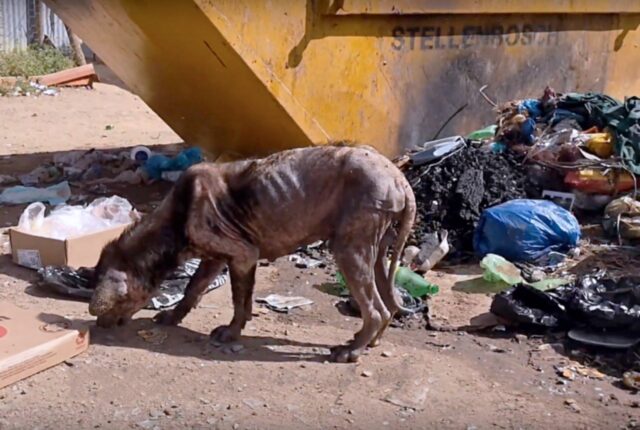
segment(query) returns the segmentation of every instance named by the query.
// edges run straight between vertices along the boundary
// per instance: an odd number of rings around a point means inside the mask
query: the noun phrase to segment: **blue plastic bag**
[[[561,252],[567,252],[578,245],[581,233],[579,224],[575,217],[568,211],[552,202],[545,200],[531,200],[521,199],[512,201],[484,210],[474,234],[474,249],[481,258],[490,253],[499,255],[511,261],[520,262],[537,260],[552,251]]]
[[[172,159],[160,154],[153,155],[145,161],[144,168],[151,179],[160,179],[163,172],[170,171],[184,171],[193,165],[202,162],[202,151],[198,147],[194,147],[182,151]]]
[[[520,102],[518,107],[520,112],[524,111],[528,111],[530,118],[536,119],[542,116],[542,104],[540,100],[534,99],[526,99]]]

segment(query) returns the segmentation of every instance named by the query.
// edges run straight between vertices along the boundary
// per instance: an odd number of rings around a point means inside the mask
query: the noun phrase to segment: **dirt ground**
[[[561,339],[551,336],[516,336],[510,332],[469,333],[461,331],[427,331],[420,319],[404,328],[390,327],[380,347],[371,350],[358,364],[333,364],[326,361],[329,346],[348,340],[361,323],[358,318],[342,314],[337,308],[338,298],[323,292],[323,285],[334,282],[333,269],[298,269],[285,258],[258,270],[256,296],[277,293],[306,296],[315,304],[283,315],[255,306],[256,317],[248,325],[239,352],[226,353],[208,342],[209,331],[232,318],[229,285],[209,293],[180,327],[162,328],[168,336],[162,344],[150,344],[136,334],[139,329],[153,327],[151,311],[142,311],[127,327],[111,330],[97,329],[84,303],[56,296],[35,286],[36,273],[11,264],[6,234],[0,241],[0,298],[25,308],[62,315],[91,324],[91,345],[87,353],[0,391],[0,429],[93,428],[132,428],[155,429],[192,428],[250,429],[267,428],[448,428],[452,429],[631,428],[640,416],[638,396],[619,387],[620,373],[601,366],[602,379],[579,376],[571,382],[558,377],[554,368],[580,358],[580,351],[562,347]],[[138,145],[168,145],[181,140],[136,97],[119,88],[98,84],[94,90],[63,90],[57,97],[0,98],[0,174],[26,173],[57,153],[79,148],[116,149]],[[433,272],[428,278],[442,289],[429,305],[437,321],[452,326],[468,325],[470,318],[488,311],[491,298],[486,291],[467,288],[481,274],[474,265]],[[125,196],[145,211],[159,202],[168,184],[150,186],[115,186],[107,191]],[[24,206],[0,207],[0,226],[15,225]],[[97,195],[87,194],[76,198],[89,200]]]

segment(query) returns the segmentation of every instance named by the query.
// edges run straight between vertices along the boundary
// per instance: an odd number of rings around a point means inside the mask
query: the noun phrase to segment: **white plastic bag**
[[[62,205],[54,209],[49,215],[45,217],[45,206],[41,203],[35,203],[27,207],[20,217],[18,229],[34,234],[60,240],[64,240],[71,237],[85,235],[101,231],[118,226],[128,224],[138,219],[139,215],[127,200],[118,196],[114,196],[107,198],[101,198],[94,200],[88,207]]]
[[[46,208],[42,202],[37,202],[31,204],[24,210],[19,219],[18,228],[23,231],[28,232],[41,229],[44,221]]]

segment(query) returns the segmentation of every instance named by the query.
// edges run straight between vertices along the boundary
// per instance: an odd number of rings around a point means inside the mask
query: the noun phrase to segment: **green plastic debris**
[[[439,286],[430,283],[422,276],[405,267],[398,267],[395,276],[395,285],[403,288],[414,298],[418,298],[430,295],[436,295],[439,291]]]
[[[484,270],[483,279],[489,282],[504,282],[510,286],[523,282],[520,269],[518,269],[515,265],[499,255],[492,254],[488,254],[481,260],[480,267]]]
[[[439,286],[430,283],[418,274],[405,267],[398,267],[395,276],[395,285],[404,289],[414,298],[420,298],[426,296],[436,295],[439,291]],[[344,291],[348,296],[348,290],[346,282],[343,276],[340,272],[336,272],[336,279]]]
[[[483,129],[477,130],[468,135],[467,138],[469,140],[480,141],[494,138],[497,129],[497,125],[492,125]]]
[[[544,291],[570,283],[572,279],[562,278],[549,278],[537,282],[531,283],[524,281],[521,275],[521,271],[512,263],[500,256],[493,254],[487,254],[480,263],[480,267],[484,269],[483,279],[489,282],[496,283],[500,283],[504,284],[505,288],[511,286],[522,283],[529,285],[539,290]]]
[[[572,279],[562,278],[549,278],[537,282],[531,283],[525,283],[539,290],[544,291],[566,285],[572,282]]]

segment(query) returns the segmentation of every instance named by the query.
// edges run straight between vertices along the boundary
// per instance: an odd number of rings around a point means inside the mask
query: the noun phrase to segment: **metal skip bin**
[[[616,0],[337,0],[45,0],[48,4],[113,70],[135,92],[189,144],[200,146],[216,154],[228,153],[240,156],[267,154],[282,149],[343,140],[367,143],[391,157],[412,145],[443,136],[468,132],[493,122],[494,114],[478,90],[487,84],[487,93],[498,102],[539,95],[547,84],[559,91],[604,92],[619,98],[640,93],[640,1]]]

